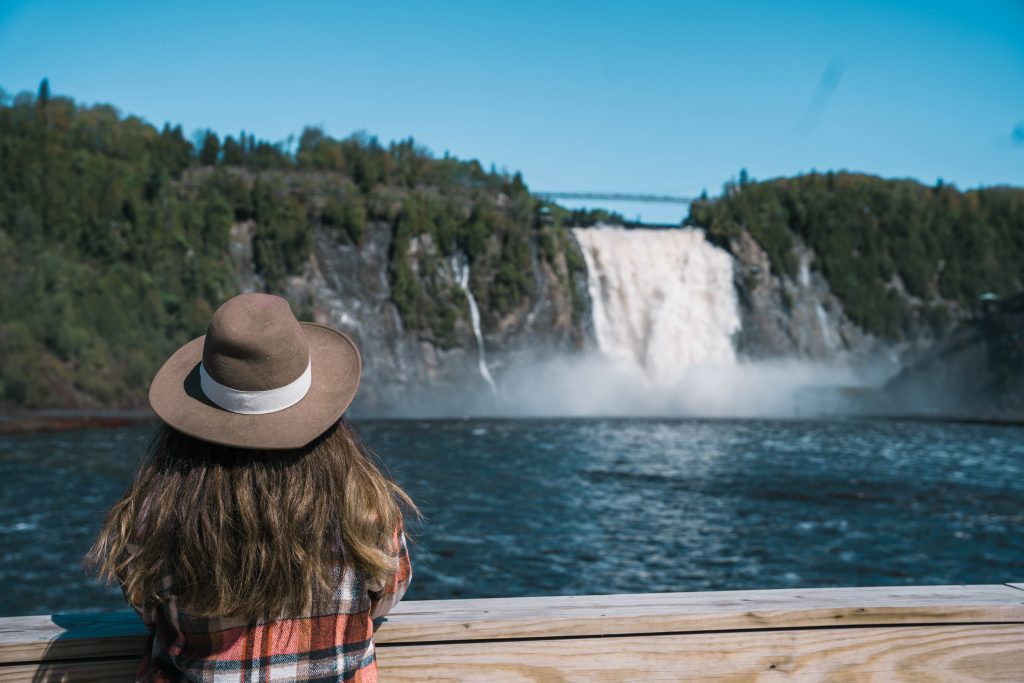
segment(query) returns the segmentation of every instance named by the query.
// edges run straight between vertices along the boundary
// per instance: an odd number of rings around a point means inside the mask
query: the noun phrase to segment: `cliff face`
[[[403,258],[418,287],[431,293],[435,306],[454,315],[449,334],[402,316],[394,296],[395,225],[386,221],[368,222],[362,240],[357,244],[328,225],[314,224],[312,255],[300,272],[285,279],[281,293],[313,319],[350,333],[363,351],[364,375],[356,410],[375,415],[456,413],[472,410],[477,402],[491,396],[483,368],[501,385],[508,374],[546,359],[577,355],[597,348],[585,267],[570,267],[574,262],[585,263],[573,231],[560,231],[562,238],[544,246],[536,236],[528,241],[531,293],[503,313],[488,305],[495,264],[501,262],[500,246],[493,241],[473,265],[461,251],[445,258],[429,233],[412,237]],[[823,362],[856,360],[893,349],[852,323],[816,265],[814,251],[799,243],[793,249],[798,265],[796,278],[773,273],[767,252],[747,233],[738,233],[726,246],[731,254],[741,325],[733,340],[738,357],[755,360],[799,358]],[[231,247],[241,291],[262,289],[265,284],[253,267],[253,224],[245,222],[233,226]],[[475,337],[468,294],[479,304],[480,343]],[[468,264],[467,290],[461,286],[459,269]]]
[[[768,254],[746,231],[729,238],[728,248],[734,257],[734,281],[739,298],[742,327],[736,338],[737,353],[752,359],[794,357],[825,361],[843,357],[855,357],[880,350],[880,341],[862,330],[849,319],[825,278],[816,267],[814,250],[798,243],[792,250],[798,264],[796,278],[773,273]]]
[[[358,245],[324,224],[313,227],[313,253],[301,272],[285,279],[282,293],[300,310],[307,306],[314,320],[335,327],[352,336],[363,353],[363,379],[355,409],[364,414],[430,414],[440,411],[451,413],[470,406],[489,390],[480,363],[500,382],[503,374],[545,356],[576,352],[588,342],[588,314],[579,308],[586,291],[585,273],[570,270],[575,243],[567,239],[546,255],[541,254],[537,238],[529,241],[533,293],[502,314],[485,304],[492,275],[484,265],[469,267],[468,292],[459,281],[459,269],[467,263],[466,255],[458,252],[445,259],[429,234],[413,237],[404,256],[419,286],[440,296],[434,303],[454,313],[450,334],[439,335],[434,329],[413,326],[402,316],[394,299],[392,271],[395,225],[381,221],[370,222]],[[231,248],[241,292],[262,289],[263,283],[253,267],[252,226],[242,223],[233,226]],[[480,302],[480,346],[474,332],[469,296]]]
[[[593,319],[594,273],[589,273],[574,231],[541,221],[525,194],[477,193],[468,205],[464,199],[439,199],[430,189],[399,190],[369,212],[366,224],[354,229],[346,215],[330,220],[330,207],[315,199],[304,199],[311,246],[309,260],[268,288],[286,295],[304,315],[349,332],[364,351],[364,380],[356,408],[364,414],[462,414],[476,412],[483,403],[501,407],[493,382],[506,387],[526,369],[544,367],[543,360],[581,356],[582,351],[598,349]],[[968,310],[963,303],[940,298],[935,284],[912,284],[916,272],[906,263],[890,270],[870,242],[852,245],[852,256],[841,260],[831,243],[809,227],[777,221],[754,230],[744,228],[768,199],[759,196],[752,207],[740,205],[734,214],[722,214],[723,208],[753,195],[748,188],[696,213],[706,218],[706,237],[730,253],[740,325],[731,342],[739,360],[802,360],[852,369],[847,381],[877,383],[923,355],[943,337],[942,328],[964,319]],[[232,226],[230,249],[242,291],[269,287],[258,266],[260,226],[249,219]],[[888,398],[894,406],[907,403],[912,392],[902,389]],[[636,246],[627,239],[614,252],[625,260]],[[956,371],[956,382],[978,375],[977,371]],[[451,219],[460,231],[454,241],[444,221]],[[651,296],[659,297],[666,283],[652,282]],[[826,250],[827,259],[805,240],[813,238]],[[636,272],[641,280],[667,276]],[[625,294],[602,280],[619,299]],[[803,220],[793,204],[791,220]],[[685,335],[707,332],[698,325]],[[864,205],[863,216],[880,209]],[[870,268],[861,267],[863,259],[875,260]],[[631,308],[656,302],[632,301]],[[886,409],[873,399],[871,410]]]
[[[886,385],[885,392],[889,410],[906,415],[967,416],[986,419],[1024,421],[1024,294],[1005,301],[990,298],[977,317],[964,323],[907,366]]]
[[[860,174],[827,172],[755,182],[728,183],[718,198],[699,197],[691,205],[686,223],[704,228],[712,240],[735,251],[742,261],[745,235],[753,239],[768,255],[771,273],[800,286],[808,280],[802,273],[809,252],[811,273],[820,272],[848,318],[860,328],[892,345],[922,346],[942,337],[974,311],[982,295],[1012,296],[1024,288],[1020,263],[1024,248],[1024,193],[1015,188],[996,187],[962,191],[947,185],[926,186],[910,180],[890,180]]]
[[[400,404],[433,403],[445,392],[454,397],[447,414],[460,414],[456,399],[484,400],[491,377],[520,380],[527,403],[537,380],[523,370],[548,373],[545,357],[573,356],[596,345],[585,261],[569,227],[614,221],[602,211],[569,211],[531,193],[520,175],[485,171],[477,161],[435,156],[411,139],[384,144],[367,134],[337,140],[314,128],[304,130],[294,151],[249,135],[221,140],[209,132],[200,146],[189,143],[180,127],[155,128],[104,105],[83,107],[66,98],[25,96],[0,106],[0,308],[0,407],[9,408],[131,408],[145,406],[147,383],[170,353],[204,331],[216,306],[239,291],[260,290],[286,295],[302,319],[317,319],[351,332],[366,352],[366,375],[360,401],[382,413]],[[721,197],[694,200],[686,224],[704,229],[707,240],[730,251],[742,325],[733,342],[741,357],[830,359],[927,346],[965,319],[985,295],[1011,297],[1024,289],[1024,190],[1005,187],[972,190],[832,172],[727,186]],[[679,310],[658,309],[659,286],[645,287],[641,307],[684,323]],[[599,356],[570,383],[587,394],[586,379],[608,359]],[[695,324],[673,336],[704,333]],[[646,278],[669,279],[641,268]]]
[[[501,246],[494,239],[472,264],[462,251],[445,255],[429,233],[413,236],[401,257],[417,287],[430,293],[441,316],[451,310],[451,325],[418,325],[395,304],[395,224],[372,220],[357,244],[323,223],[312,226],[312,254],[299,273],[288,276],[278,289],[306,316],[351,334],[363,352],[364,376],[355,410],[362,415],[459,415],[501,405],[496,394],[524,370],[544,365],[545,360],[571,358],[598,349],[593,318],[592,287],[575,231],[564,230],[555,242],[545,241],[552,233],[539,232],[528,240],[530,293],[503,312],[491,305],[496,263],[502,263]],[[1011,332],[997,334],[984,326],[962,327],[946,340],[916,339],[918,346],[874,337],[850,320],[820,269],[815,252],[797,239],[792,248],[796,277],[773,272],[768,254],[749,233],[739,232],[724,245],[732,259],[732,278],[741,325],[731,340],[739,360],[807,360],[826,365],[837,362],[855,369],[855,377],[877,384],[897,370],[901,361],[911,366],[883,392],[860,397],[869,412],[921,412],[998,415],[1019,414],[1020,378],[1020,301],[1007,317],[989,319],[989,328],[1006,320]],[[233,226],[230,249],[242,291],[266,287],[253,264],[253,224],[244,221]],[[613,254],[629,261],[630,232],[618,230],[625,238]],[[615,298],[625,296],[620,286],[600,280]],[[650,282],[655,300],[667,283]],[[706,333],[699,324],[685,335]],[[651,280],[651,273],[637,271],[634,276]],[[475,328],[472,304],[479,308]]]

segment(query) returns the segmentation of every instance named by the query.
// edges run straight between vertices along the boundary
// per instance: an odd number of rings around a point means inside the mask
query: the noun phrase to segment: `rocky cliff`
[[[549,357],[578,352],[590,342],[585,272],[570,265],[581,258],[575,242],[554,232],[539,232],[528,240],[530,293],[503,313],[488,305],[493,272],[487,269],[487,255],[479,257],[476,269],[461,250],[445,256],[430,234],[412,236],[405,253],[394,255],[395,225],[386,221],[369,222],[358,244],[321,222],[311,226],[313,237],[310,259],[284,281],[279,291],[300,311],[306,306],[311,318],[349,333],[363,351],[364,373],[356,410],[373,415],[458,413],[470,409],[489,392],[487,372],[501,382],[506,371]],[[451,313],[451,326],[443,335],[430,327],[417,326],[415,317],[403,316],[394,298],[393,258],[406,260],[417,287],[430,292],[436,306]],[[253,266],[253,225],[240,222],[233,228],[231,248],[241,291],[265,290],[265,285]],[[485,304],[479,308],[479,342],[474,329],[470,297]],[[486,251],[500,259],[501,245],[492,239]],[[464,268],[468,272],[465,284],[459,280]]]
[[[749,233],[743,232],[728,240],[728,249],[734,257],[734,284],[739,296],[742,325],[735,341],[738,354],[753,359],[792,357],[820,360],[832,360],[838,357],[854,357],[879,351],[884,346],[879,339],[867,333],[851,321],[816,264],[814,251],[799,242],[793,248],[793,254],[798,264],[796,277],[773,272],[768,254]]]
[[[144,407],[148,381],[172,351],[203,332],[215,307],[238,291],[261,290],[286,295],[300,318],[321,320],[352,333],[366,353],[366,373],[359,408],[382,414],[397,410],[457,414],[520,389],[526,405],[537,403],[536,385],[577,391],[546,398],[553,412],[566,400],[602,395],[609,410],[622,410],[624,386],[634,391],[627,399],[660,412],[679,392],[647,396],[643,378],[609,376],[608,338],[640,359],[695,388],[716,388],[722,377],[689,377],[698,356],[673,353],[674,338],[731,363],[737,387],[752,361],[795,358],[822,361],[915,352],[970,318],[981,295],[1010,297],[1024,290],[1024,191],[1010,187],[969,190],[839,172],[727,185],[720,197],[695,200],[686,224],[703,230],[676,238],[682,270],[647,240],[617,242],[602,257],[605,270],[589,269],[571,228],[612,220],[598,212],[570,212],[530,193],[519,174],[484,170],[477,161],[435,156],[410,139],[386,144],[362,133],[340,140],[308,127],[293,148],[244,135],[222,139],[207,131],[199,145],[188,142],[180,127],[156,128],[105,105],[83,107],[66,98],[24,96],[0,104],[0,403],[5,408],[111,409]],[[619,314],[593,317],[594,292],[601,292],[603,311]],[[594,324],[636,326],[626,336]]]
[[[960,325],[947,336],[911,362],[886,385],[885,392],[888,410],[904,415],[929,416],[962,416],[992,420],[1009,420],[1019,422],[1024,420],[1024,293],[1004,301],[995,296],[988,297],[976,317]]]

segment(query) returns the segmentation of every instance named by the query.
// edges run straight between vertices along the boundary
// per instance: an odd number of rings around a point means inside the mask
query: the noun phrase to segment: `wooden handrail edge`
[[[996,584],[967,586],[891,587],[575,596],[465,600],[416,601],[401,603],[376,635],[378,645],[385,647],[496,641],[543,640],[841,628],[1024,624],[1024,585]],[[131,656],[141,651],[147,632],[132,612],[0,618],[0,667],[43,661],[112,659]]]

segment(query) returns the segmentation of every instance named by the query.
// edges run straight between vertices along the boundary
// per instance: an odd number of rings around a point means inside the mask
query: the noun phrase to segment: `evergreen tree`
[[[48,78],[43,78],[39,86],[37,94],[36,101],[40,107],[45,107],[48,103],[50,99],[50,87]]]
[[[242,145],[229,135],[225,139],[222,146],[222,163],[226,166],[240,166],[244,165],[245,157]]]
[[[207,166],[212,166],[217,164],[220,151],[220,143],[218,137],[213,131],[207,130],[203,136],[199,156],[200,164]]]
[[[713,200],[703,195],[691,204],[687,224],[705,227],[711,240],[727,248],[740,232],[747,232],[766,250],[775,274],[796,277],[796,264],[793,249],[798,239],[815,250],[817,268],[821,270],[853,321],[868,331],[895,340],[914,336],[922,329],[934,328],[943,317],[933,311],[954,306],[965,312],[973,309],[980,294],[990,290],[1006,297],[1024,290],[1024,190],[996,187],[960,192],[946,183],[930,187],[908,180],[887,180],[865,175],[831,171],[763,182],[752,182],[740,173],[740,184],[749,183],[739,193],[728,183],[721,197]],[[920,302],[912,305],[901,289]]]

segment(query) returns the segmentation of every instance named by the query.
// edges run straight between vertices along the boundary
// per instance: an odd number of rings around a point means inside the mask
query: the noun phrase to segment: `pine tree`
[[[214,132],[207,130],[203,138],[202,144],[199,156],[200,163],[207,166],[212,166],[217,164],[218,157],[220,149],[220,144],[217,136]]]
[[[50,87],[48,78],[43,78],[39,86],[36,99],[38,105],[41,108],[45,107],[50,98]]]

